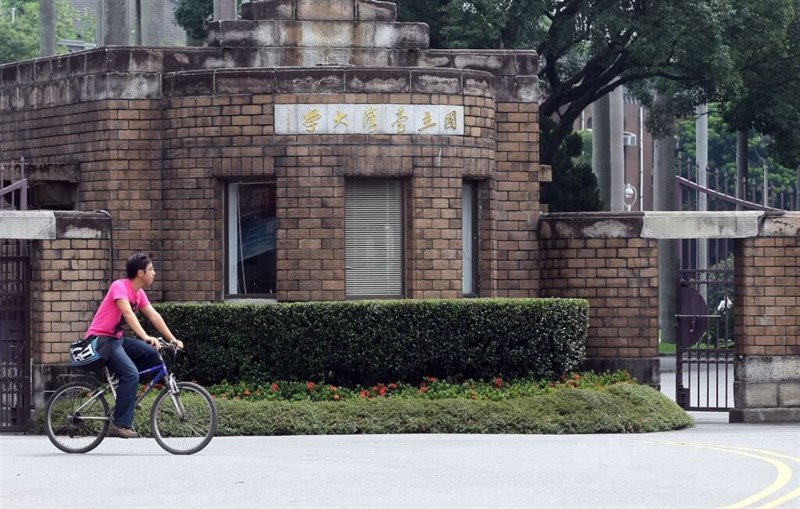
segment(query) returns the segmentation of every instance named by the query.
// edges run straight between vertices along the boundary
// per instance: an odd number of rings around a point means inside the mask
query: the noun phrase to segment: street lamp
[[[629,183],[627,183],[624,192],[624,204],[628,212],[630,212],[633,205],[636,202],[638,195],[636,188]]]

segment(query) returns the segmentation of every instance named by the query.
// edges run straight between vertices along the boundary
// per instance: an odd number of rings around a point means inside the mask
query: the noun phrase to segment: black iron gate
[[[26,431],[30,412],[30,384],[29,321],[28,313],[30,301],[30,273],[27,241],[0,240],[0,431]]]
[[[26,431],[30,414],[30,375],[29,326],[30,288],[29,241],[2,238],[3,232],[0,232],[0,432]],[[28,188],[24,173],[24,159],[7,166],[0,165],[0,209],[11,210],[27,210]]]
[[[733,392],[734,369],[733,308],[734,285],[733,280],[733,257],[725,255],[708,268],[680,269],[678,292],[678,338],[676,366],[676,400],[681,407],[687,410],[726,411],[734,407]],[[727,238],[715,242],[728,243]],[[712,242],[705,239],[701,239],[696,242]]]

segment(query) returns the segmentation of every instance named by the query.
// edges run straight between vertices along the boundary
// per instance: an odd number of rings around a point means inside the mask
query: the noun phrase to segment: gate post
[[[736,356],[734,370],[734,393],[735,407],[729,414],[729,422],[800,422],[800,271],[800,213],[786,213],[777,217],[767,217],[761,226],[758,237],[737,240],[734,269],[736,294],[734,299]]]
[[[605,371],[627,370],[639,383],[660,387],[660,363],[658,352],[658,240],[642,237],[644,213],[565,213],[543,215],[539,224],[540,244],[542,252],[542,271],[541,288],[543,297],[565,297],[584,298],[590,301],[589,333],[587,338],[585,368],[600,372]]]
[[[57,375],[69,371],[67,347],[70,342],[80,338],[87,328],[96,307],[102,298],[111,277],[111,219],[107,214],[65,211],[0,211],[0,230],[5,238],[31,240],[30,313],[30,350],[32,355],[31,388],[33,408],[42,408],[50,391],[57,385]]]

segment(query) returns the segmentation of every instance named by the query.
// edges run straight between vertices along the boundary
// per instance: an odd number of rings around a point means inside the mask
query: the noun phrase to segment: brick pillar
[[[600,371],[626,370],[640,382],[656,386],[660,384],[658,349],[658,240],[642,238],[635,232],[641,231],[641,216],[637,214],[625,214],[577,213],[573,214],[554,214],[543,216],[539,229],[543,259],[542,268],[541,293],[543,297],[576,298],[588,299],[590,306],[590,320],[587,340],[585,368]]]
[[[800,272],[800,241],[796,235],[785,237],[760,237],[737,240],[735,252],[735,324],[734,331],[736,347],[734,394],[735,409],[730,412],[730,422],[800,422],[800,305]],[[783,229],[792,218],[785,218],[780,224]]]
[[[539,203],[539,145],[538,102],[497,102],[496,107],[496,169],[492,183],[490,202],[493,237],[491,241],[492,256],[489,263],[493,285],[488,296],[505,297],[532,297],[538,293],[538,247],[535,230],[540,212]]]
[[[458,298],[462,296],[461,225],[461,178],[441,175],[442,171],[426,171],[418,167],[417,172],[423,175],[410,180],[408,209],[409,253],[407,259],[408,269],[408,298]]]
[[[337,173],[338,159],[335,155],[336,146],[331,145],[299,145],[286,148],[286,157],[277,157],[275,173],[278,184],[276,191],[278,226],[277,299],[283,301],[302,301],[343,300],[345,296],[345,210],[344,179]]]
[[[33,393],[34,406],[41,409],[48,395],[43,391],[55,388],[57,375],[67,370],[68,366],[67,348],[70,342],[82,338],[91,321],[93,314],[107,291],[111,277],[110,230],[111,221],[107,216],[93,213],[57,212],[58,238],[50,240],[39,240],[33,243],[31,262],[31,338]],[[70,232],[68,238],[60,232]]]

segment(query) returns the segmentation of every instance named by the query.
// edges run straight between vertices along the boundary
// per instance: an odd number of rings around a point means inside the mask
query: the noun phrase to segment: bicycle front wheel
[[[216,432],[218,415],[216,405],[211,396],[203,387],[191,382],[177,382],[178,393],[172,394],[167,387],[157,396],[152,408],[150,417],[152,433],[158,444],[167,451],[174,454],[193,454],[205,448],[211,440]]]
[[[97,387],[90,383],[84,382],[72,382],[60,387],[52,396],[48,402],[45,412],[45,426],[48,437],[55,447],[67,453],[85,453],[97,447],[106,436],[109,426],[109,406],[103,394],[94,394]]]

